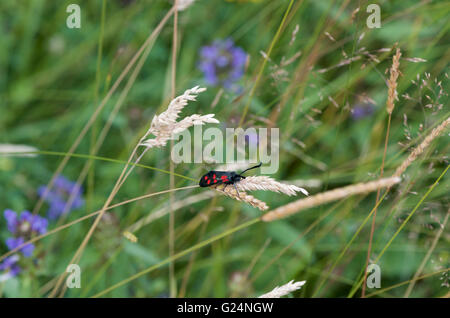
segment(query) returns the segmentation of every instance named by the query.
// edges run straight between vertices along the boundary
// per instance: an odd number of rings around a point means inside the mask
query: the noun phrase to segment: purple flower
[[[25,239],[23,237],[19,237],[17,238],[9,238],[6,240],[6,244],[9,250],[12,250],[20,246],[24,243],[25,243]],[[36,247],[32,244],[28,244],[19,250],[23,253],[24,257],[31,257],[35,248]]]
[[[23,236],[29,236],[34,233],[43,234],[47,232],[48,220],[38,215],[34,215],[27,211],[23,211],[20,215],[20,217],[18,217],[17,213],[7,208],[4,212],[4,216],[7,222],[7,226],[9,231],[13,234],[18,237]]]
[[[355,105],[351,111],[351,115],[354,120],[359,120],[369,116],[374,113],[375,109],[373,104],[371,103],[359,103]]]
[[[5,258],[3,262],[1,263],[0,264],[0,271],[5,272],[6,276],[0,275],[0,282],[9,278],[13,276],[17,276],[21,270],[18,264],[19,256],[17,255],[12,255],[12,256]]]
[[[83,189],[78,183],[73,182],[62,176],[58,176],[55,180],[53,187],[47,192],[48,187],[44,186],[39,187],[38,192],[39,196],[45,200],[49,204],[49,208],[48,213],[50,219],[55,219],[64,213],[69,213],[70,211],[81,207],[84,203],[82,196]],[[70,196],[73,196],[70,206],[65,207],[69,202]]]
[[[8,230],[13,236],[6,240],[6,244],[9,250],[12,250],[22,245],[26,240],[30,239],[33,235],[38,234],[43,234],[47,232],[48,220],[38,215],[34,215],[27,211],[23,211],[18,217],[17,213],[9,209],[4,211],[4,216],[7,222],[7,226]],[[26,258],[32,256],[35,246],[30,243],[21,248],[20,250]]]
[[[203,72],[206,83],[213,86],[221,86],[227,89],[236,91],[240,88],[236,83],[244,75],[244,68],[247,57],[247,55],[243,49],[234,45],[233,41],[230,38],[225,40],[216,40],[211,45],[202,47],[200,51],[201,60],[198,66],[201,71]]]

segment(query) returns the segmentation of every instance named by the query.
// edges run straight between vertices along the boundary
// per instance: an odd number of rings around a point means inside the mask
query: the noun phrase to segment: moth
[[[209,187],[214,185],[225,184],[224,191],[227,186],[232,184],[234,187],[238,196],[239,196],[239,192],[237,188],[235,183],[246,178],[242,174],[252,169],[259,168],[262,164],[261,162],[257,165],[246,169],[240,173],[236,173],[235,171],[213,171],[215,170],[210,171],[201,177],[199,184],[200,187]]]

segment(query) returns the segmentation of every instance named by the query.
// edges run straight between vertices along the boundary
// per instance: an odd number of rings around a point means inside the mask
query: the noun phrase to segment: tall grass
[[[0,30],[0,97],[0,144],[31,145],[33,157],[0,153],[0,208],[45,215],[47,206],[35,193],[41,183],[52,187],[56,176],[63,174],[88,186],[88,204],[52,224],[48,232],[30,239],[43,247],[32,270],[0,283],[1,296],[140,297],[199,297],[260,296],[291,281],[306,282],[299,291],[287,284],[293,297],[403,297],[439,297],[448,294],[448,256],[446,229],[448,218],[448,87],[448,52],[445,2],[381,2],[382,28],[370,29],[366,27],[367,3],[323,1],[196,1],[183,11],[175,10],[178,1],[107,1],[82,5],[84,24],[78,31],[65,28],[65,3],[45,1],[28,9],[10,1],[0,3],[0,20],[8,22]],[[238,195],[231,186],[222,193],[198,188],[198,178],[212,168],[204,164],[174,164],[170,159],[171,144],[149,150],[139,157],[138,149],[154,115],[161,114],[175,97],[190,87],[206,85],[198,68],[200,47],[229,36],[249,54],[240,92],[236,93],[210,86],[183,116],[212,113],[226,127],[280,127],[280,170],[272,177],[277,183],[248,184]],[[366,265],[375,262],[382,268],[382,289],[376,290],[363,287]],[[319,181],[316,188],[307,188],[310,197],[291,197],[278,192],[283,187],[312,179]],[[78,262],[82,270],[82,289],[67,289],[64,283],[66,265]],[[21,248],[10,251],[0,243],[0,262]],[[8,235],[3,217],[0,238],[3,243]]]

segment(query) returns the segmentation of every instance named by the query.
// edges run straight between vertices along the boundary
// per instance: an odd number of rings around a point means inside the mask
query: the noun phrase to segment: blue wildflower
[[[47,232],[48,220],[38,215],[34,215],[27,211],[23,211],[18,217],[17,213],[8,209],[4,211],[4,216],[7,222],[7,226],[8,230],[14,236],[6,239],[6,244],[9,250],[12,250],[24,244],[26,240],[30,239],[34,235],[39,234],[43,234]],[[30,243],[21,248],[20,250],[25,257],[29,257],[32,256],[35,246]]]
[[[15,254],[13,255],[8,257],[4,259],[4,260],[0,265],[0,271],[4,273],[0,276],[0,282],[6,280],[11,277],[16,276],[20,273],[21,269],[19,265],[18,264],[19,256]]]
[[[23,237],[20,237],[16,238],[9,238],[6,240],[6,244],[9,250],[12,250],[20,246],[25,243],[25,239]],[[28,244],[19,250],[23,253],[24,257],[31,257],[35,248],[36,247],[32,244]]]
[[[244,75],[244,68],[247,57],[247,55],[243,49],[234,45],[234,43],[230,38],[225,40],[216,40],[210,45],[202,47],[200,51],[201,60],[199,64],[199,69],[203,72],[205,80],[209,85],[216,86],[222,86],[229,90],[237,90],[238,86],[235,84]]]
[[[72,210],[79,208],[84,205],[84,201],[82,195],[83,190],[81,186],[75,182],[73,182],[62,176],[58,176],[55,180],[53,187],[47,192],[48,187],[44,186],[39,187],[38,192],[39,196],[44,199],[49,205],[48,215],[50,219],[55,219],[64,213],[68,213]],[[69,202],[69,199],[73,194],[73,200],[70,206],[69,205],[66,210],[66,206]]]
[[[353,108],[351,112],[351,115],[354,120],[359,120],[369,116],[373,114],[375,110],[374,105],[371,103],[357,103]]]

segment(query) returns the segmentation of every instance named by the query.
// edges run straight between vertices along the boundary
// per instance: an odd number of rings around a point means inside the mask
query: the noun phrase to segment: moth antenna
[[[240,174],[242,174],[247,171],[253,169],[260,167],[262,165],[261,161],[258,165],[248,168],[241,172]]]

